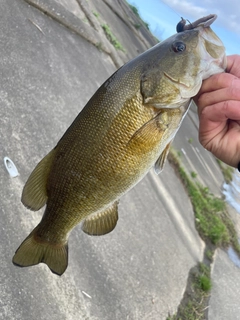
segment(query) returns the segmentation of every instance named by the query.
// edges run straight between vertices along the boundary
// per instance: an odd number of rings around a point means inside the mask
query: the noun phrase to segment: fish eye
[[[177,53],[185,51],[186,47],[185,43],[178,41],[176,43],[175,41],[172,45],[172,47],[173,51]]]

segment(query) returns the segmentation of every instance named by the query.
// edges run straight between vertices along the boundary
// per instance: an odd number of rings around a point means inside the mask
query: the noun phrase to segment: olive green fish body
[[[57,146],[53,167],[49,176],[47,187],[49,191],[46,211],[41,223],[39,232],[53,234],[51,241],[61,242],[65,239],[68,232],[83,219],[89,215],[103,210],[116,201],[130,188],[134,186],[149,170],[172,138],[172,131],[177,129],[184,113],[186,108],[168,109],[163,109],[159,112],[143,107],[141,98],[135,97],[135,104],[129,101],[123,109],[118,113],[106,135],[99,139],[99,143],[88,144],[87,136],[84,144],[77,139],[71,143],[71,136],[66,135]],[[66,198],[70,197],[71,201],[65,202]],[[59,239],[55,239],[58,229]],[[129,103],[132,103],[133,107],[129,109]],[[61,232],[59,232],[59,225],[61,225]],[[164,139],[165,143],[159,144]],[[89,126],[89,132],[93,129]],[[46,232],[49,228],[52,231]],[[81,136],[81,131],[77,133]],[[71,148],[67,147],[71,144]]]
[[[57,146],[56,156],[53,163],[53,169],[48,179],[49,197],[48,204],[51,204],[51,200],[59,202],[66,197],[71,197],[71,205],[67,204],[67,207],[76,212],[76,219],[78,220],[83,218],[89,214],[102,209],[117,199],[140,180],[153,165],[172,137],[172,133],[169,128],[177,129],[182,118],[183,112],[179,109],[170,110],[165,109],[160,112],[153,121],[147,114],[145,120],[151,122],[144,127],[144,123],[136,120],[136,123],[131,125],[132,131],[126,129],[120,133],[116,130],[123,124],[121,113],[114,122],[115,125],[110,128],[108,134],[95,146],[90,145],[83,147],[76,142],[69,152],[61,151],[61,147]],[[171,123],[167,125],[159,123],[164,116]],[[92,150],[91,156],[86,157],[87,151]],[[165,143],[159,144],[164,137]],[[63,203],[60,208],[66,210]],[[57,188],[51,187],[56,185],[55,181],[57,181]],[[59,172],[62,172],[60,179]],[[77,157],[78,161],[74,161]],[[50,190],[54,190],[52,194]]]
[[[46,210],[40,223],[19,247],[13,258],[14,265],[27,266],[45,262],[52,271],[60,275],[66,270],[68,257],[67,239],[72,228],[82,221],[83,232],[94,235],[106,234],[114,229],[118,219],[118,203],[121,196],[140,181],[155,163],[155,172],[160,172],[164,165],[170,145],[188,109],[190,100],[199,90],[203,79],[215,73],[222,72],[225,66],[225,53],[221,42],[209,27],[200,26],[199,28],[178,33],[137,57],[116,71],[96,92],[68,129],[54,149],[39,163],[30,176],[23,190],[22,201],[29,209],[38,210],[46,204]]]

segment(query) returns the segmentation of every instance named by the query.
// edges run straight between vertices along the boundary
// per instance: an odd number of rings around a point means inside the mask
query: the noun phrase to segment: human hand
[[[227,56],[227,66],[226,73],[217,74],[203,81],[203,83],[200,91],[194,100],[198,107],[199,121],[199,139],[201,144],[218,158],[230,166],[237,167],[240,160],[240,55]]]

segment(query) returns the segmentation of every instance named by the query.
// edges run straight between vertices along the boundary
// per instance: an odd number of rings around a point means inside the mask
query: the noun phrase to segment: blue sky
[[[148,23],[152,32],[161,40],[163,40],[176,33],[176,24],[180,21],[182,17],[190,21],[194,21],[209,14],[217,14],[218,17],[211,27],[221,39],[225,45],[227,54],[232,54],[236,53],[240,54],[240,1],[238,0],[191,0],[128,0],[129,3],[134,5],[137,7],[142,19]]]

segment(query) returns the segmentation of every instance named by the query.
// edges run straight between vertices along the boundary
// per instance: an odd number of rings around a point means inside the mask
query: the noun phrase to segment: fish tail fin
[[[37,230],[39,226],[38,225],[22,243],[16,251],[13,257],[12,261],[14,265],[22,267],[32,266],[41,263],[45,263],[49,267],[51,271],[59,276],[63,274],[67,267],[68,263],[68,246],[67,242],[55,244],[49,242],[45,242],[39,241],[36,235]]]

